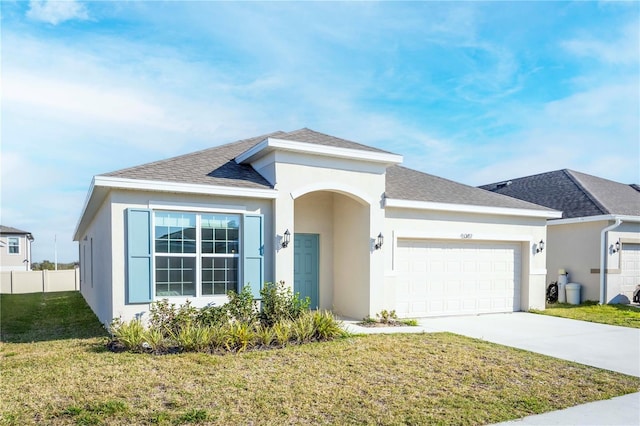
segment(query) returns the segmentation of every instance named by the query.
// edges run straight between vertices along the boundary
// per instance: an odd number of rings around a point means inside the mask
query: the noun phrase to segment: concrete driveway
[[[504,314],[490,314],[477,316],[432,318],[419,320],[420,325],[426,332],[446,331],[547,355],[558,358],[639,377],[640,377],[640,329],[613,326],[522,312]]]

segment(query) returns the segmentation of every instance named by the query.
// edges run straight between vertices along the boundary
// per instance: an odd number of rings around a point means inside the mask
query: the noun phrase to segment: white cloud
[[[604,40],[590,36],[584,36],[575,38],[562,42],[561,46],[570,53],[576,56],[581,57],[592,58],[610,65],[632,65],[640,63],[640,22],[634,20],[621,28],[619,34],[613,34],[614,39]]]
[[[637,118],[640,114],[638,81],[613,83],[587,89],[556,101],[550,102],[535,110],[530,109],[509,112],[521,122],[523,130],[482,146],[478,154],[491,152],[487,159],[461,180],[477,185],[554,170],[567,168],[626,183],[638,182],[640,166],[640,124]]]
[[[54,1],[50,0],[31,0],[29,6],[26,16],[33,20],[45,22],[55,25],[70,20],[78,19],[79,20],[85,20],[89,19],[88,12],[84,4],[79,3],[74,0],[58,0]]]

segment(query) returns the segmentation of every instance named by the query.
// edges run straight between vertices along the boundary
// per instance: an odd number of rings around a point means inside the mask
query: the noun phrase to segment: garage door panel
[[[625,295],[631,300],[636,286],[640,284],[640,244],[633,244],[623,243],[620,255],[621,283],[621,287],[620,292]]]
[[[478,242],[453,243],[449,242],[422,240],[398,240],[398,284],[396,294],[396,310],[400,316],[426,316],[518,311],[520,305],[520,245],[516,243]]]

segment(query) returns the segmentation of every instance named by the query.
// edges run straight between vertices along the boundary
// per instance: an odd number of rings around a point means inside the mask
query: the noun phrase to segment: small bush
[[[147,343],[152,352],[157,353],[161,353],[165,351],[167,347],[167,339],[164,334],[160,329],[156,328],[149,328],[144,331],[143,336],[143,340]]]
[[[193,324],[197,322],[199,310],[192,306],[188,299],[184,305],[180,305],[177,309],[174,303],[170,303],[166,298],[151,304],[150,311],[149,326],[162,332],[167,337],[178,334],[181,328]]]
[[[261,325],[256,326],[256,340],[257,344],[262,346],[267,347],[271,346],[275,339],[275,334],[272,328],[267,326]]]
[[[135,319],[128,322],[124,322],[118,318],[113,321],[110,327],[110,332],[113,338],[122,344],[127,350],[135,352],[143,351],[143,343],[145,343],[145,330],[143,324],[139,319]]]
[[[227,306],[226,305],[216,306],[213,305],[202,308],[199,312],[197,318],[197,324],[204,325],[214,327],[219,327],[228,324],[229,320],[229,314]]]
[[[287,286],[284,281],[274,283],[265,283],[260,293],[262,301],[262,309],[260,315],[261,322],[265,325],[272,326],[277,323],[284,320],[295,320],[309,309],[310,301],[308,297],[301,300],[298,293],[293,294],[291,288]]]
[[[398,320],[395,310],[387,311],[388,310],[383,310],[378,314],[376,314],[376,316],[382,324],[390,324]]]
[[[345,333],[341,326],[341,322],[336,319],[330,311],[316,311],[312,313],[316,340],[330,340],[344,335]]]
[[[177,333],[172,333],[172,338],[183,351],[192,352],[190,351],[203,352],[207,351],[211,344],[212,336],[212,328],[207,326],[188,324],[181,327]]]
[[[287,320],[281,320],[273,325],[272,328],[276,344],[281,347],[286,346],[289,342],[292,336],[292,325],[291,321]]]
[[[238,293],[231,291],[228,292],[229,302],[225,305],[231,319],[238,322],[249,324],[253,324],[258,321],[258,311],[256,301],[254,300],[249,286],[244,286],[242,290]]]
[[[315,327],[313,313],[308,311],[297,318],[292,322],[291,331],[292,336],[290,337],[298,343],[303,343],[311,341],[315,336]]]
[[[231,325],[230,330],[231,339],[229,341],[231,344],[227,346],[227,350],[235,350],[239,352],[242,352],[254,347],[257,335],[252,325],[247,323],[237,322]]]

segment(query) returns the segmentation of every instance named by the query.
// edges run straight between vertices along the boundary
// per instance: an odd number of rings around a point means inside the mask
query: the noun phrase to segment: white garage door
[[[396,311],[400,316],[411,317],[507,312],[520,311],[520,298],[521,252],[520,245],[516,243],[482,242],[453,242],[426,240],[398,240],[397,267]]]
[[[628,244],[624,243],[622,247],[620,255],[621,273],[622,286],[620,292],[632,300],[635,289],[637,285],[640,285],[640,244]]]

